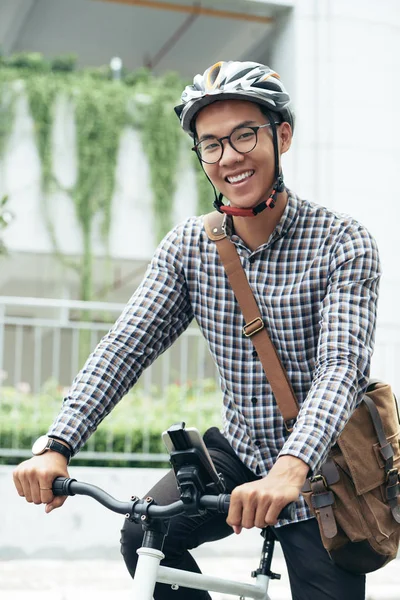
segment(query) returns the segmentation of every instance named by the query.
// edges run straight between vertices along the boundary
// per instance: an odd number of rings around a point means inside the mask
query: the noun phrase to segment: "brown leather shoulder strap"
[[[212,241],[217,241],[226,237],[225,232],[223,228],[224,220],[225,216],[217,211],[213,211],[213,212],[206,214],[203,219],[205,229],[208,236]]]
[[[223,230],[223,215],[216,211],[205,216],[204,221],[205,229],[209,238],[216,242],[216,246],[228,278],[244,317],[245,324],[243,328],[243,335],[250,337],[255,347],[275,397],[276,401],[289,430],[288,422],[296,418],[299,410],[298,404],[286,372],[272,343],[265,328],[261,315],[235,247],[229,240]]]

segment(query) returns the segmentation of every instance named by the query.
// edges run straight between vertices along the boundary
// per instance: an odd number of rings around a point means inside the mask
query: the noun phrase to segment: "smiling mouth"
[[[255,171],[254,170],[250,170],[245,172],[244,172],[235,176],[227,176],[224,180],[231,184],[236,184],[241,183],[247,180],[254,175]]]

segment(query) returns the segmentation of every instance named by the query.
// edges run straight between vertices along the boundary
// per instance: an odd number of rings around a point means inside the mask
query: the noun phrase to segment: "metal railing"
[[[0,457],[30,457],[29,442],[43,434],[60,408],[62,399],[76,374],[83,365],[89,353],[112,326],[124,307],[120,304],[17,297],[0,297],[0,435]],[[92,437],[78,456],[93,460],[164,461],[167,457],[162,451],[154,451],[154,435],[159,436],[164,414],[166,427],[174,420],[185,420],[185,413],[191,425],[207,425],[210,419],[219,419],[221,402],[215,366],[200,331],[193,325],[155,363],[146,370],[135,386],[131,396],[124,400],[104,422],[113,421],[115,412],[115,425],[101,430]],[[395,391],[400,389],[400,325],[381,324],[378,328],[375,352],[372,365],[371,376],[391,383]],[[136,423],[136,430],[127,431],[126,420]]]
[[[0,457],[23,457],[31,455],[26,437],[34,439],[45,432],[60,408],[62,399],[91,351],[112,326],[124,307],[120,304],[14,297],[0,297],[0,417]],[[166,461],[167,455],[162,451],[157,453],[153,448],[151,426],[155,418],[169,411],[178,420],[180,407],[182,415],[189,414],[201,428],[210,413],[220,413],[220,409],[209,405],[218,393],[216,369],[206,344],[199,330],[193,326],[183,333],[173,346],[147,369],[134,387],[133,399],[128,408],[126,398],[106,420],[112,419],[117,412],[115,431],[121,428],[124,412],[136,427],[131,434],[125,431],[122,449],[116,450],[115,443],[116,432],[104,426],[88,442],[78,456],[90,460]],[[136,441],[140,429],[141,442]],[[10,433],[10,423],[14,424]]]

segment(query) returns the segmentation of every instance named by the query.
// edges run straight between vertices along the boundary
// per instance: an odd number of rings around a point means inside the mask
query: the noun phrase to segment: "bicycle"
[[[184,512],[194,516],[210,509],[226,515],[229,509],[230,495],[224,493],[224,483],[222,477],[216,471],[211,458],[197,430],[187,429],[183,423],[172,427],[163,434],[164,441],[168,440],[167,445],[180,492],[180,500],[165,506],[158,506],[151,497],[139,498],[133,495],[129,501],[119,501],[97,486],[72,479],[59,477],[54,480],[52,488],[55,496],[88,495],[112,511],[121,514],[136,523],[141,523],[144,533],[142,546],[138,551],[139,558],[133,582],[132,597],[136,600],[152,600],[154,589],[156,583],[170,584],[173,590],[181,587],[222,593],[257,600],[271,600],[268,594],[269,580],[280,579],[280,575],[272,572],[271,567],[274,550],[275,538],[270,528],[265,528],[261,532],[264,539],[259,566],[251,575],[257,582],[252,584],[161,566],[160,562],[164,557],[162,550],[170,519]],[[279,518],[293,518],[295,504],[291,503],[281,511]]]

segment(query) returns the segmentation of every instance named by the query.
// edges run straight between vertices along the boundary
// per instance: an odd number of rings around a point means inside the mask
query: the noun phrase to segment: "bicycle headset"
[[[246,100],[259,104],[263,113],[268,119],[271,126],[273,138],[275,167],[274,184],[270,196],[255,207],[238,209],[222,204],[223,194],[218,194],[213,184],[208,176],[200,159],[201,166],[213,188],[215,198],[213,205],[219,212],[239,216],[255,216],[267,208],[271,209],[275,206],[277,194],[285,190],[282,171],[279,166],[277,131],[276,126],[283,122],[289,122],[293,132],[294,126],[294,114],[290,107],[291,102],[290,97],[280,80],[279,75],[267,66],[256,62],[226,61],[220,61],[208,68],[203,75],[199,74],[194,77],[193,84],[186,86],[181,97],[181,104],[175,107],[175,111],[179,119],[183,130],[196,139],[195,123],[196,117],[201,109],[208,105],[220,100]]]

